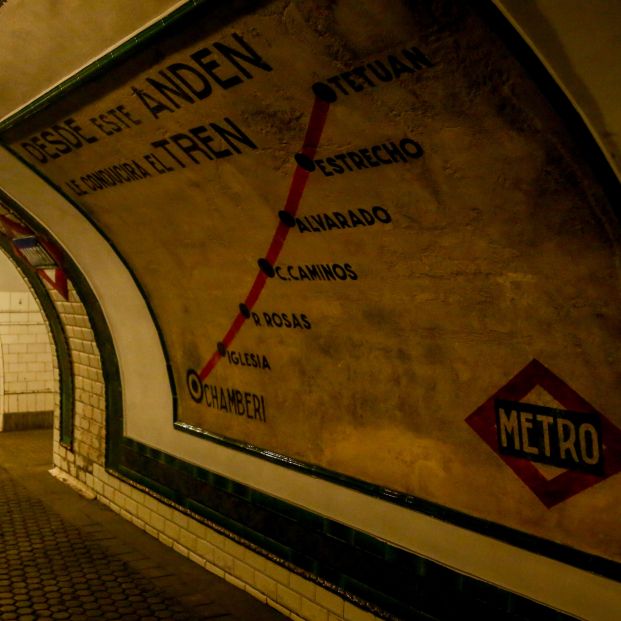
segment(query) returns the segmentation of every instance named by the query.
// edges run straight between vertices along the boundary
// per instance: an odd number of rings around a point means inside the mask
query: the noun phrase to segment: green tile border
[[[176,397],[171,367],[166,353],[170,384],[173,390],[175,427],[229,447],[255,455],[311,476],[322,478],[384,500],[560,561],[616,580],[621,581],[621,564],[456,511],[443,506],[397,492],[246,444],[195,429],[176,420]],[[77,268],[73,264],[68,271],[91,319],[102,358],[106,383],[107,421],[106,458],[108,467],[150,488],[182,506],[186,500],[175,489],[161,484],[158,480],[122,466],[123,452],[133,443],[123,436],[122,404],[118,368],[108,328],[96,298]],[[619,181],[577,112],[534,54],[490,0],[473,0],[469,3],[497,31],[566,121],[584,147],[595,173],[611,200],[621,196]],[[191,0],[172,13],[72,77],[0,124],[0,131],[4,131],[53,103],[74,89],[101,74],[132,54],[200,6],[207,6],[207,0]],[[187,467],[194,468],[196,481],[207,480],[216,488],[224,488],[229,495],[242,499],[257,499],[255,490],[199,469],[174,457],[135,443],[134,449],[145,457],[154,457],[161,467],[170,466],[182,472]],[[132,276],[149,309],[165,352],[166,348],[159,325],[141,286],[125,261],[108,238],[73,200],[15,153],[10,152],[53,187],[84,215],[113,248]],[[278,508],[278,512],[297,511],[296,520],[301,523],[313,523],[317,515],[263,494],[260,502]],[[353,541],[364,541],[367,547],[372,548],[383,543],[342,525],[329,525],[329,529],[344,533]],[[229,520],[228,525],[234,533],[235,522]],[[205,512],[215,514],[212,509],[204,507]]]
[[[116,471],[127,481],[138,483],[147,493],[217,530],[242,545],[295,573],[318,584],[360,607],[386,618],[415,619],[447,619],[445,605],[449,601],[480,618],[568,620],[570,616],[491,584],[466,575],[338,522],[237,483],[195,465],[179,461],[162,452],[124,437],[121,463]],[[253,526],[262,516],[271,528],[262,530]],[[220,502],[208,502],[218,497]]]
[[[105,387],[106,415],[106,457],[110,453],[114,453],[114,448],[109,446],[110,437],[122,437],[123,421],[122,396],[119,367],[110,331],[98,301],[86,279],[68,253],[63,251],[63,269],[71,282],[85,309],[93,330],[95,341],[99,350]],[[73,411],[74,407],[73,388],[73,372],[69,348],[61,319],[45,287],[34,270],[26,266],[22,271],[32,285],[43,307],[49,320],[57,350],[60,354],[59,361],[59,369],[61,384],[61,443],[68,448],[72,448],[73,438]],[[62,250],[62,246],[47,229],[22,206],[0,189],[0,194],[7,205],[24,223],[36,233],[49,239]]]

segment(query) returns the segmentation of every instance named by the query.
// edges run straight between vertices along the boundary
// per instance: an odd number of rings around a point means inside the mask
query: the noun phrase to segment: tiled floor
[[[97,502],[83,498],[50,476],[47,471],[51,466],[51,433],[46,431],[0,433],[0,620],[110,619],[149,620],[167,619],[177,621],[208,619],[263,621],[285,619],[281,615],[174,552]]]

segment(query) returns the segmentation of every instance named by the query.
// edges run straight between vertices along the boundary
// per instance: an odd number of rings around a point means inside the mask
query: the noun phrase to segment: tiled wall
[[[105,446],[105,408],[104,385],[99,354],[90,323],[83,306],[73,288],[70,287],[68,301],[51,289],[50,294],[62,321],[71,356],[74,387],[74,423],[73,444],[72,451],[60,445],[58,434],[58,420],[55,421],[55,464],[82,482],[86,482],[85,477],[91,474],[95,463],[104,464]],[[56,417],[60,410],[56,407]]]
[[[36,301],[32,294],[27,292],[0,292],[0,342],[2,353],[2,366],[1,370],[3,391],[0,418],[0,429],[7,430],[47,426],[51,426],[51,413],[54,408],[56,382],[54,377],[52,345],[47,325]]]
[[[74,290],[70,289],[69,301],[65,300],[54,291],[50,292],[65,328],[73,361],[76,406],[74,421],[74,441],[72,451],[59,443],[58,422],[58,406],[56,410],[54,460],[55,467],[74,477],[80,485],[95,493],[97,499],[168,546],[289,617],[296,620],[325,621],[369,621],[377,617],[259,554],[240,541],[228,536],[219,528],[212,528],[204,521],[176,509],[167,501],[106,471],[105,466],[105,406],[103,377],[97,346],[85,311]]]
[[[215,530],[117,478],[109,474],[100,465],[95,465],[92,476],[85,479],[87,486],[92,484],[99,500],[139,527],[185,556],[289,617],[296,620],[333,621],[344,619],[351,621],[369,621],[377,617],[344,600],[333,593],[303,578]]]

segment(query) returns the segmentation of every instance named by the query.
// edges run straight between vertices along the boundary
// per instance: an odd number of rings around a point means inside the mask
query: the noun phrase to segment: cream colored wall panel
[[[10,0],[0,7],[0,48],[2,52],[2,62],[0,66],[0,118],[13,112],[94,60],[172,9],[184,3],[177,0],[111,0],[104,2],[93,0]]]
[[[621,21],[621,3],[609,0],[539,0],[526,2],[522,0],[495,0],[512,21],[562,86],[580,111],[607,154],[617,174],[621,175],[621,112],[618,103],[621,98],[621,81],[616,70],[621,54],[621,39],[618,34],[618,28]]]

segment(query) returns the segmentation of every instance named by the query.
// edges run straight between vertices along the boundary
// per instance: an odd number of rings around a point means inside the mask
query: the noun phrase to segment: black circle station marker
[[[316,97],[328,103],[334,103],[337,99],[337,95],[336,91],[326,84],[322,82],[317,82],[312,86],[312,90]]]
[[[302,153],[297,153],[294,157],[295,161],[300,167],[309,172],[313,172],[316,168],[315,164],[311,158]]]
[[[202,381],[197,372],[192,369],[188,369],[186,376],[186,381],[189,393],[192,400],[198,403],[202,402],[204,389]]]
[[[291,213],[281,209],[278,213],[279,218],[281,222],[290,228],[295,227],[296,223],[295,217]]]
[[[264,274],[270,278],[273,278],[275,275],[275,271],[273,267],[267,259],[261,257],[257,262],[261,270]]]
[[[244,303],[240,303],[239,306],[240,313],[247,319],[250,318],[251,313],[250,312],[249,308]]]
[[[217,345],[217,350],[220,355],[220,356],[224,357],[226,353],[227,350],[227,346],[222,342],[218,342]]]

